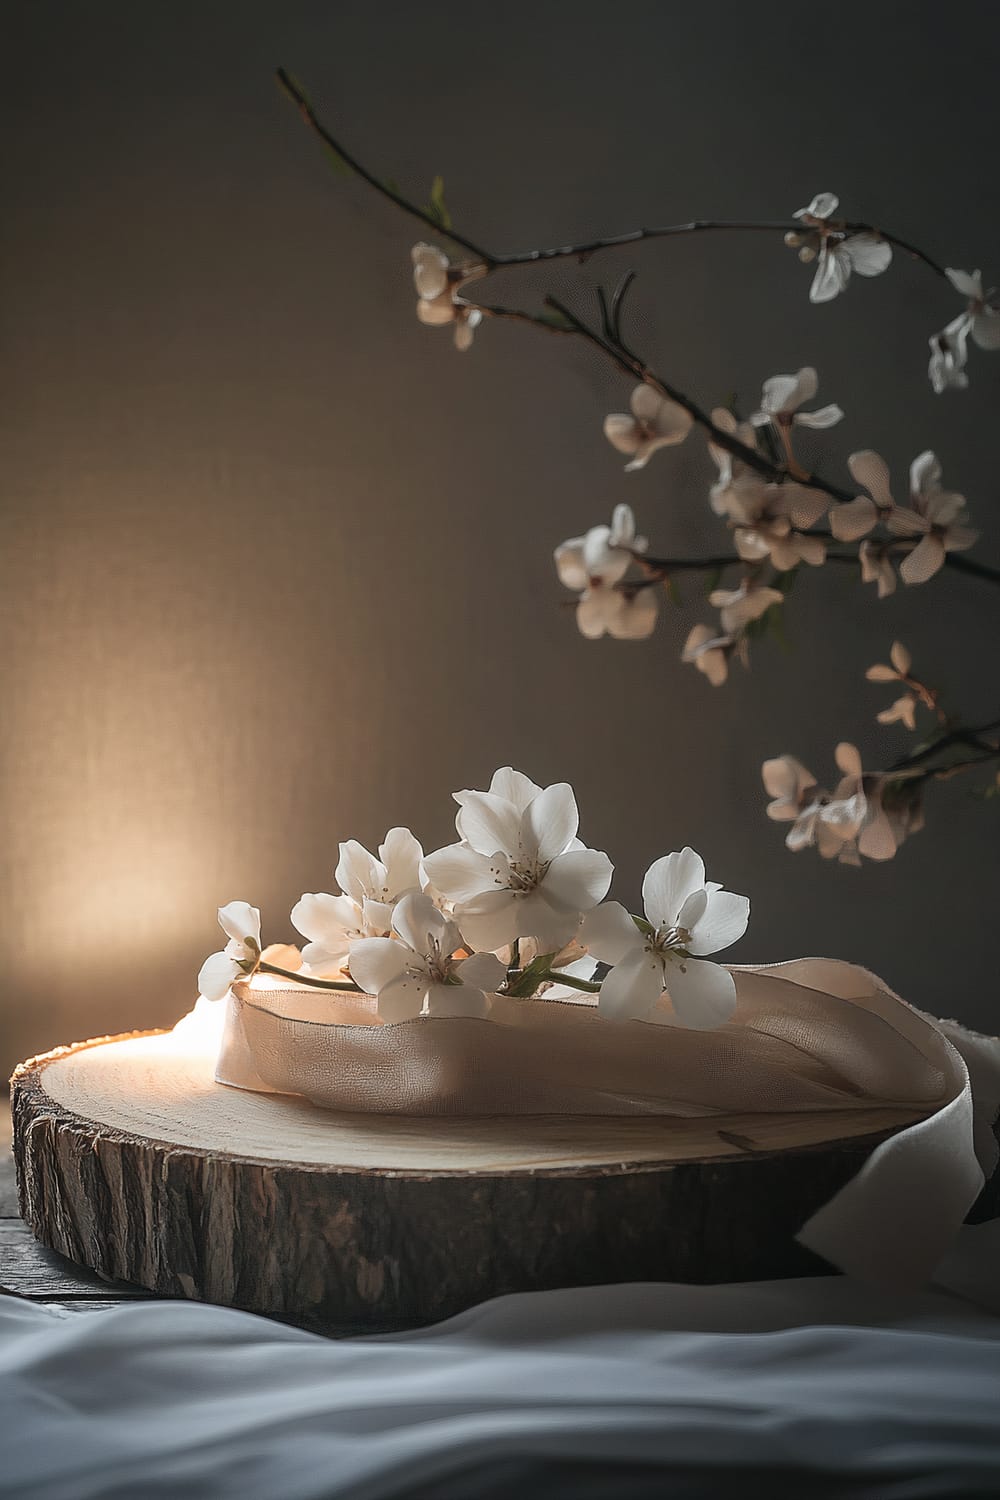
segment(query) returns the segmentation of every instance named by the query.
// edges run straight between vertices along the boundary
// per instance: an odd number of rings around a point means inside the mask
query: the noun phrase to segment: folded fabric
[[[883,1105],[908,1107],[925,1117],[877,1147],[856,1177],[803,1226],[799,1239],[840,1269],[884,1285],[918,1285],[929,1280],[946,1256],[954,1285],[975,1283],[986,1304],[1000,1309],[1000,1279],[985,1258],[983,1237],[958,1237],[961,1224],[998,1160],[992,1126],[1000,1107],[1000,1043],[916,1011],[864,968],[832,960],[806,959],[764,967],[733,969],[739,1002],[731,1022],[711,1032],[637,1021],[613,1022],[598,1016],[592,1000],[568,1003],[493,996],[489,1019],[424,1017],[392,1025],[380,1022],[371,997],[290,987],[260,980],[236,987],[228,1003],[216,1068],[217,1081],[240,1088],[302,1095],[323,1106],[341,1111],[415,1114],[544,1113],[699,1115],[753,1111],[847,1110]]]
[[[0,1297],[0,1493],[22,1500],[408,1500],[509,1500],[512,1485],[522,1500],[716,1499],[720,1494],[783,1500],[837,1496],[866,1500],[952,1500],[1000,1492],[1000,1323],[943,1294],[878,1299],[847,1279],[824,1279],[705,1288],[638,1284],[501,1298],[430,1329],[336,1343],[235,1311],[183,1303],[141,1304],[67,1317]]]

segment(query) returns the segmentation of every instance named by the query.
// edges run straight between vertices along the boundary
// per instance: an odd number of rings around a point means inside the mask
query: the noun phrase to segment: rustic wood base
[[[535,1117],[422,1119],[332,1115],[297,1099],[244,1093],[213,1082],[211,1047],[167,1032],[80,1043],[21,1065],[11,1084],[20,1210],[40,1241],[105,1277],[127,1280],[154,1291],[240,1307],[319,1328],[350,1323],[385,1326],[434,1320],[501,1293],[636,1280],[727,1281],[811,1274],[824,1265],[792,1239],[803,1221],[854,1174],[877,1142],[913,1120],[912,1111],[873,1109],[821,1115],[744,1115],[700,1119]]]

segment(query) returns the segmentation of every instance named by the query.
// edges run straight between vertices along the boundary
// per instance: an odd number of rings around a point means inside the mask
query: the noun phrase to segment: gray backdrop
[[[888,694],[862,677],[900,635],[930,679],[973,717],[995,713],[999,591],[951,576],[881,605],[842,570],[803,577],[788,608],[791,654],[769,645],[719,693],[676,658],[685,632],[708,613],[695,597],[646,644],[582,641],[549,564],[550,548],[629,498],[658,548],[688,551],[720,541],[703,496],[712,470],[699,439],[628,476],[600,430],[629,387],[582,347],[512,325],[486,327],[468,357],[415,321],[407,258],[415,228],[356,184],[334,176],[270,77],[281,61],[307,81],[317,103],[372,165],[419,193],[441,171],[455,218],[491,246],[511,249],[697,215],[784,217],[822,188],[957,265],[1000,276],[996,190],[998,37],[992,5],[923,3],[729,5],[537,3],[467,11],[440,3],[40,4],[8,5],[2,302],[3,620],[2,1061],[85,1035],[169,1023],[190,1005],[198,963],[218,942],[214,907],[238,896],[262,905],[269,939],[292,936],[286,913],[303,890],[330,888],[338,838],[376,842],[389,824],[408,821],[431,847],[451,834],[450,790],[481,785],[501,762],[577,787],[586,838],[618,862],[616,893],[631,901],[650,857],[693,841],[717,877],[754,900],[750,934],[733,954],[749,962],[818,952],[864,961],[913,1001],[993,1028],[997,807],[975,803],[960,783],[932,790],[929,827],[890,866],[848,870],[784,852],[781,829],[764,821],[759,762],[787,748],[826,776],[837,739],[854,738],[874,762],[901,753],[904,732],[872,723]],[[779,243],[753,237],[677,241],[590,263],[585,278],[637,266],[636,334],[652,361],[710,404],[735,390],[749,403],[762,377],[812,361],[849,418],[816,449],[835,471],[854,447],[879,446],[899,477],[920,447],[935,446],[985,534],[978,555],[1000,559],[994,438],[1000,358],[973,353],[971,392],[935,399],[925,379],[926,337],[958,309],[945,287],[907,262],[827,308],[808,305],[809,275]],[[570,284],[564,271],[496,285],[524,300]]]

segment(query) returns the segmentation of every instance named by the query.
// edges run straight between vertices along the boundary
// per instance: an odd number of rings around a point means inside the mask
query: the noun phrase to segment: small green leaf
[[[673,605],[678,608],[682,607],[683,602],[681,593],[675,579],[672,575],[668,575],[664,580],[664,588],[668,598]]]
[[[794,568],[787,571],[778,573],[774,580],[773,586],[785,595],[790,594],[794,587],[799,575],[799,568]]]
[[[574,326],[563,313],[554,309],[545,309],[533,315],[536,321],[556,329],[567,331],[571,331]]]
[[[429,202],[426,206],[425,210],[438,226],[445,230],[449,230],[452,226],[452,220],[444,198],[444,184],[442,176],[436,175],[433,180]]]
[[[352,169],[340,154],[331,146],[327,142],[323,142],[323,149],[329,164],[338,175],[345,176],[353,175]]]

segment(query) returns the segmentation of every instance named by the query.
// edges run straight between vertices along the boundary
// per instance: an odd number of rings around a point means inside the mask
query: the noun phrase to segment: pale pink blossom
[[[687,410],[644,382],[634,388],[630,401],[631,414],[611,414],[605,418],[604,431],[607,438],[618,451],[632,456],[625,467],[627,473],[644,467],[657,449],[683,442],[691,428],[693,419]]]
[[[859,495],[851,501],[832,506],[829,513],[831,531],[838,541],[853,542],[871,531],[881,518],[885,518],[894,509],[895,503],[891,492],[889,471],[884,459],[873,450],[864,450],[849,456],[848,467],[853,478],[868,491],[868,495]]]
[[[694,664],[698,670],[704,674],[712,686],[720,686],[726,681],[728,674],[728,658],[735,644],[733,637],[726,635],[719,636],[709,625],[697,624],[689,633],[681,655],[682,662]]]
[[[889,530],[900,536],[919,536],[920,540],[900,563],[900,575],[907,584],[925,583],[943,567],[947,552],[970,548],[978,538],[978,532],[966,526],[966,504],[964,496],[944,490],[941,484],[941,466],[934,453],[928,450],[918,456],[913,462],[910,473],[911,507],[896,508],[889,514],[886,523]]]
[[[751,622],[761,617],[773,605],[783,603],[784,595],[777,589],[765,586],[745,577],[734,590],[716,589],[709,596],[709,603],[720,610],[720,617],[723,633],[733,636]]]

